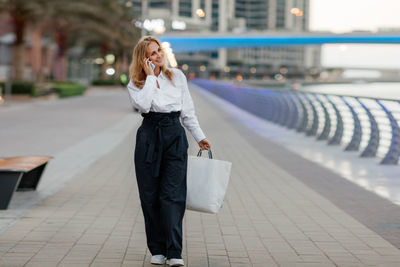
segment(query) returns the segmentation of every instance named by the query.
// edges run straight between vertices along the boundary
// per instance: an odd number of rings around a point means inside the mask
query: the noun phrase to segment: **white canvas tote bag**
[[[217,213],[222,206],[230,176],[231,167],[232,163],[231,162],[213,159],[211,150],[208,150],[209,159],[201,157],[201,149],[196,157],[194,156],[188,156],[187,185],[187,191],[186,208],[190,210],[209,213]]]

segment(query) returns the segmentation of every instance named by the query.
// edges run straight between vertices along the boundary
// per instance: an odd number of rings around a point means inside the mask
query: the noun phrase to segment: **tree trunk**
[[[57,81],[63,81],[67,80],[67,67],[68,65],[66,56],[67,44],[67,36],[66,31],[67,33],[65,26],[60,26],[57,31],[56,34],[56,41],[58,46],[58,50],[55,61],[55,67],[54,76]]]
[[[122,64],[123,64],[121,55],[119,52],[116,56],[116,60],[114,64],[115,72],[115,77],[118,79],[122,73]]]
[[[109,77],[106,73],[106,69],[110,66],[109,65],[105,60],[104,62],[100,67],[100,75],[101,79],[106,80],[104,79],[109,79]],[[105,59],[105,57],[107,54],[109,50],[109,46],[108,43],[104,42],[101,45],[100,50],[100,54],[103,59]]]
[[[125,51],[124,51],[122,55],[122,73],[127,74],[129,71],[129,65],[128,56]]]
[[[14,26],[14,31],[16,39],[13,48],[13,54],[12,58],[13,62],[13,73],[12,78],[15,80],[21,80],[24,78],[25,62],[25,46],[24,37],[26,22],[25,18],[17,12],[11,14],[11,15]]]
[[[13,63],[13,66],[12,79],[15,80],[19,81],[24,79],[25,63],[25,45],[23,44],[17,44],[19,45],[14,45],[12,51],[13,55],[12,59]]]
[[[40,81],[43,79],[42,72],[43,74],[42,67],[42,28],[39,26],[34,29],[32,36],[32,42],[31,63],[33,76],[36,81]]]

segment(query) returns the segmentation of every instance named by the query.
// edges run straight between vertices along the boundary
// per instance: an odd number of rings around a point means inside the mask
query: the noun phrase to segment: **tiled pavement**
[[[85,97],[73,97],[59,100],[55,99],[36,99],[28,101],[25,97],[22,102],[10,101],[5,105],[0,105],[0,157],[10,157],[22,155],[45,155],[53,157],[47,166],[39,184],[37,191],[23,192],[15,192],[8,210],[0,211],[0,234],[34,206],[64,186],[71,179],[84,171],[99,158],[109,152],[140,123],[140,117],[133,113],[126,91],[116,87],[106,89],[92,88],[86,92]]]
[[[278,166],[286,171],[329,200],[335,205],[377,233],[398,248],[400,248],[400,204],[398,200],[400,196],[399,184],[400,170],[399,166],[380,165],[375,158],[360,158],[356,152],[343,152],[344,146],[327,146],[325,142],[317,141],[311,137],[261,119],[201,89],[197,91],[205,96],[210,103],[217,108],[216,112],[220,113],[229,124],[249,142],[259,152]]]
[[[231,179],[224,205],[219,214],[215,215],[187,211],[184,222],[184,256],[187,266],[386,266],[400,266],[400,251],[380,236],[359,222],[260,152],[250,141],[233,126],[226,114],[214,107],[203,95],[192,92],[202,127],[212,144],[215,157],[233,162]],[[81,174],[59,191],[34,208],[10,228],[0,235],[0,266],[152,266],[148,263],[150,255],[145,245],[144,227],[132,162],[135,132],[131,132],[114,150],[97,160],[85,173]],[[191,137],[190,154],[195,154],[196,147]]]

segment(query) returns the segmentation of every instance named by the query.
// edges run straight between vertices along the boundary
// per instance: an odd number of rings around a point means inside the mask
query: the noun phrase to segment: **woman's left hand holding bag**
[[[204,139],[199,142],[198,143],[199,146],[201,150],[209,150],[207,149],[211,148],[211,144],[210,143],[207,139]]]

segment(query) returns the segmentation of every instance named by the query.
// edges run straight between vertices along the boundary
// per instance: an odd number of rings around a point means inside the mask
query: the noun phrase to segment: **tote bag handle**
[[[212,159],[213,158],[212,154],[211,149],[208,149],[208,153],[209,159]],[[201,157],[202,153],[202,151],[201,148],[197,154],[197,157]]]

